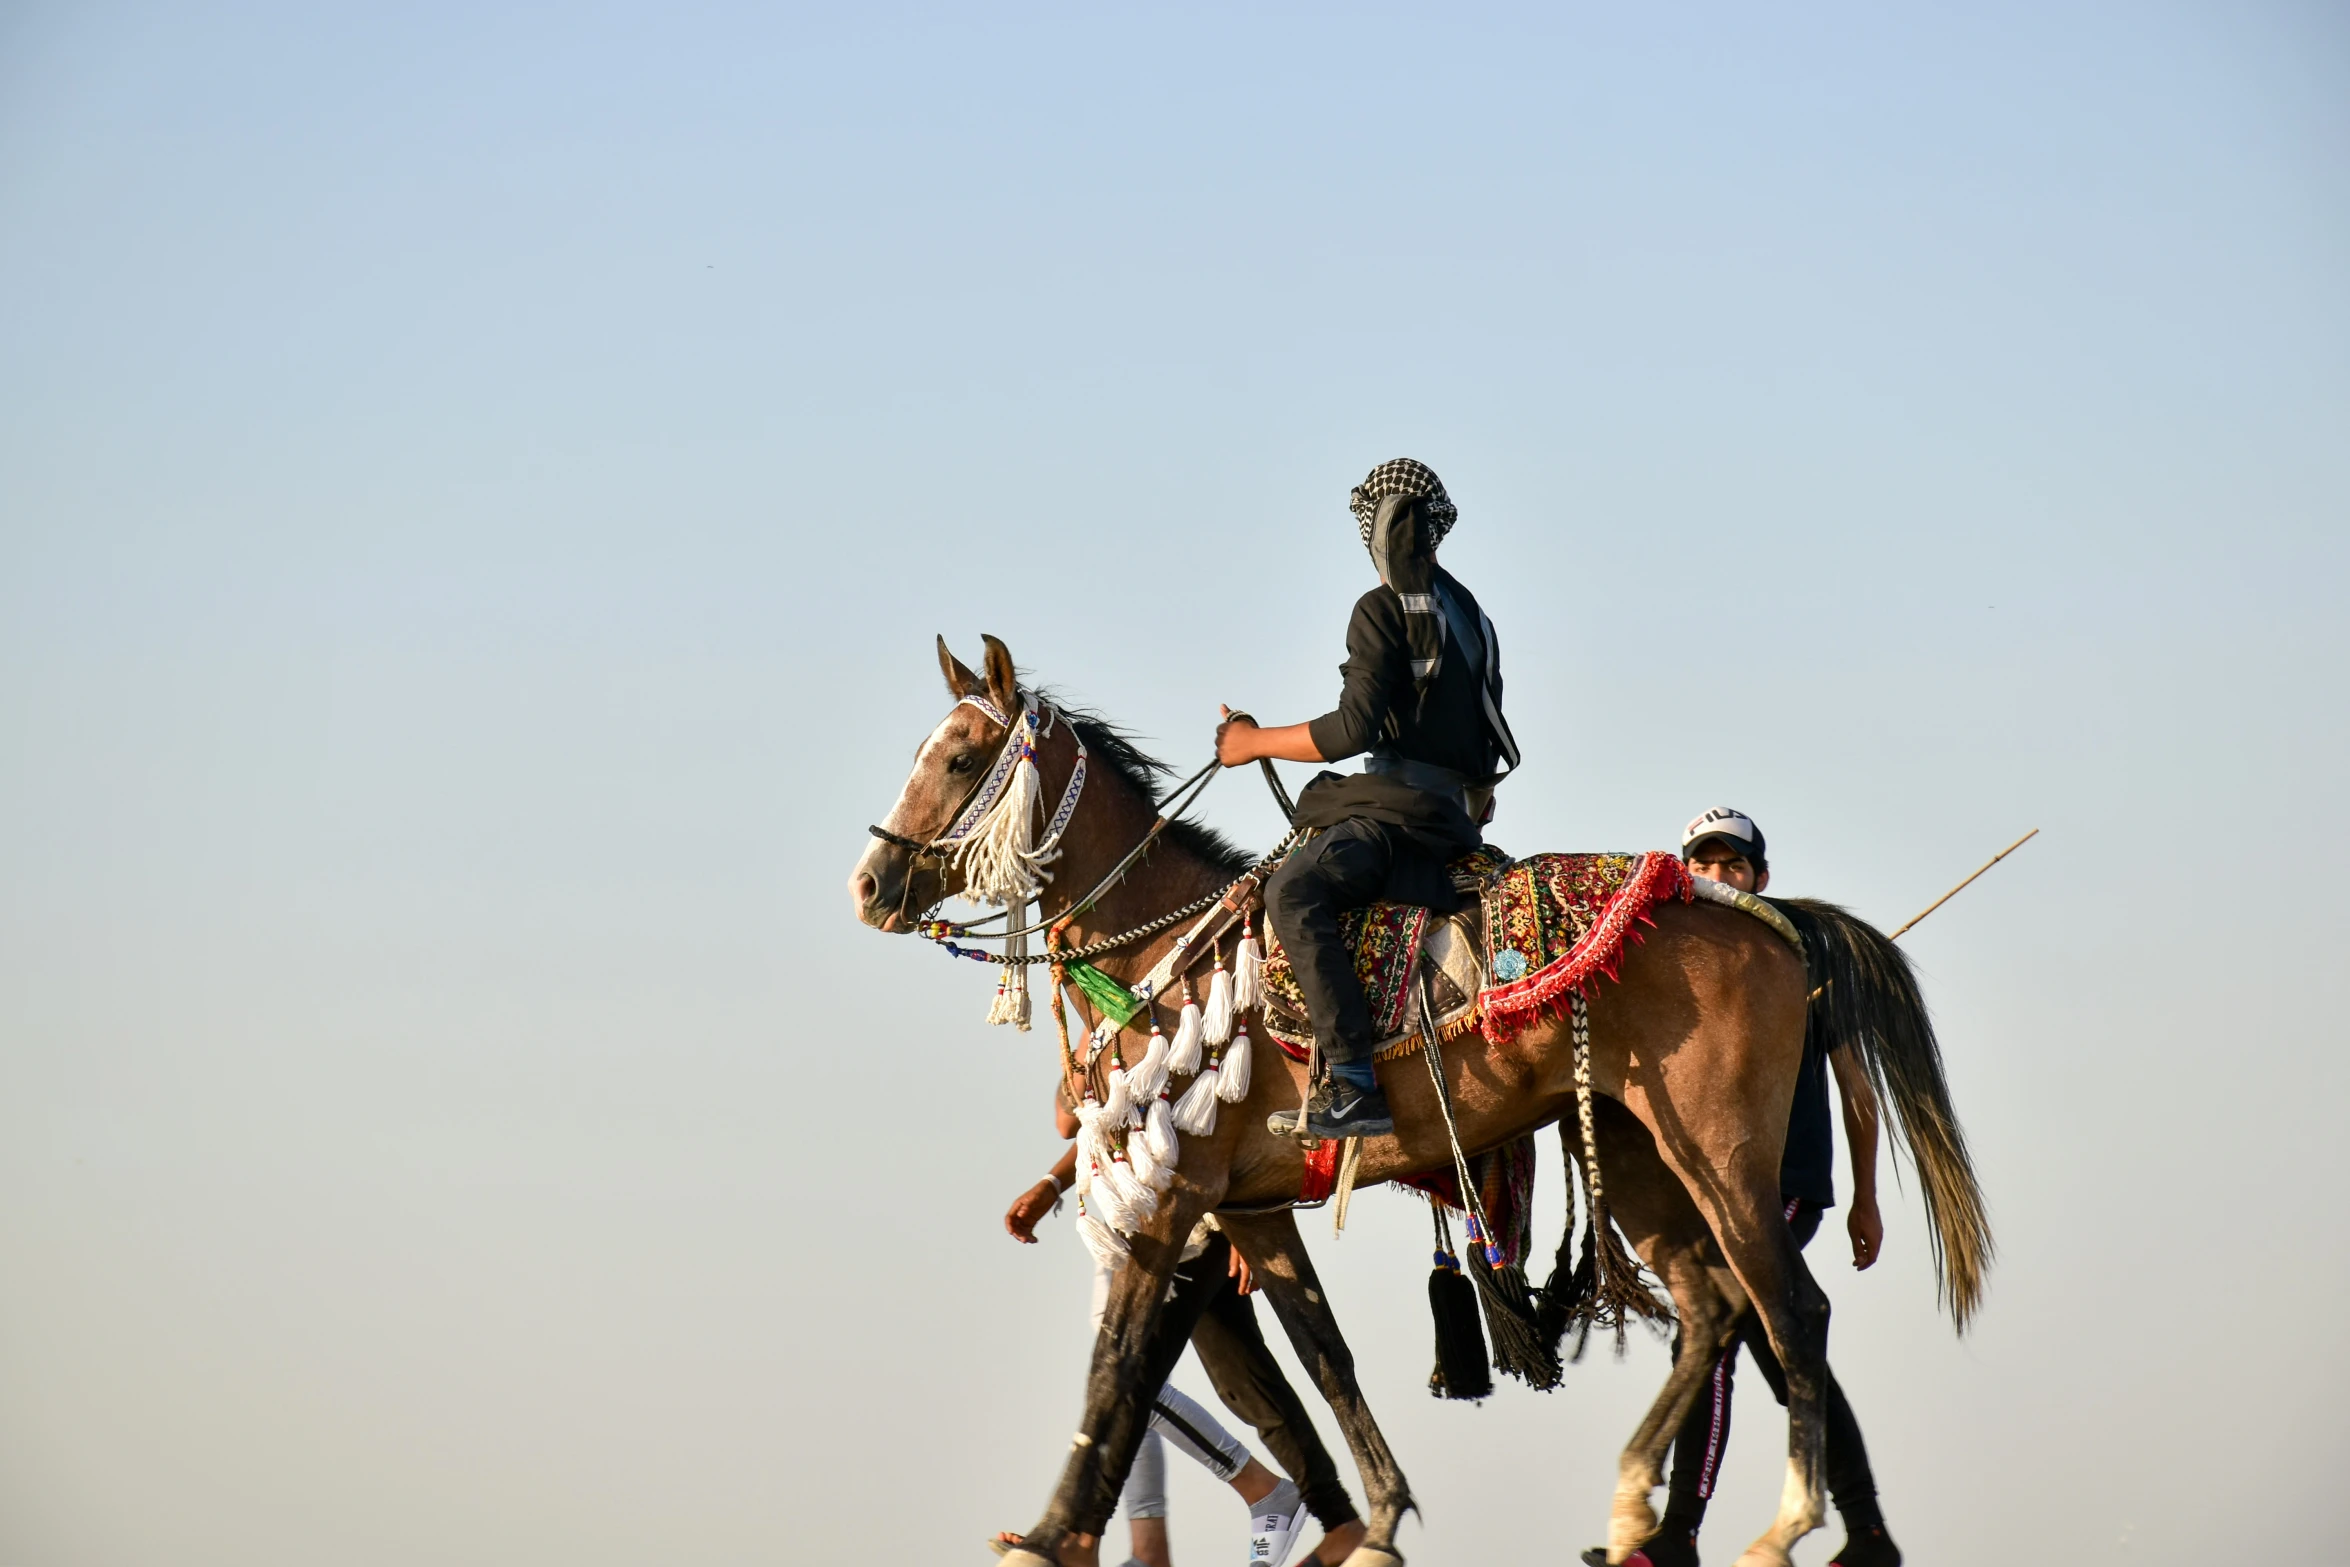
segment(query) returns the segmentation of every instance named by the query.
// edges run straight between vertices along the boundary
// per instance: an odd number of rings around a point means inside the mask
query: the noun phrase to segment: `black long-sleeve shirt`
[[[1324,760],[1336,761],[1372,750],[1448,769],[1474,781],[1491,775],[1501,754],[1484,712],[1482,694],[1467,651],[1448,635],[1440,667],[1423,700],[1416,696],[1403,607],[1397,592],[1383,585],[1363,595],[1354,607],[1347,634],[1348,658],[1341,667],[1343,689],[1336,709],[1309,722],[1309,734]],[[1472,594],[1449,573],[1436,569],[1441,588],[1453,594],[1471,622],[1482,626],[1482,615]],[[1493,661],[1493,689],[1498,701],[1500,685],[1498,646],[1488,646],[1486,656]]]

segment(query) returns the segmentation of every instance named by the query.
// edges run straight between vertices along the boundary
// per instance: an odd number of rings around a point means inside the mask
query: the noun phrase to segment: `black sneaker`
[[[1318,1094],[1307,1107],[1301,1134],[1313,1138],[1332,1139],[1387,1135],[1394,1131],[1394,1123],[1384,1092],[1375,1086],[1366,1092],[1335,1082],[1326,1101]]]

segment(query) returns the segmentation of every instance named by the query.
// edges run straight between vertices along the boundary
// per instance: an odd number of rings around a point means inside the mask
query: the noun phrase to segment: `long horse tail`
[[[1811,1017],[1825,1048],[1852,1047],[1884,1101],[1893,1107],[1888,1133],[1896,1152],[1906,1152],[1919,1175],[1929,1226],[1940,1298],[1962,1335],[1982,1302],[1986,1274],[1995,1253],[1985,1202],[1948,1089],[1938,1042],[1922,993],[1906,956],[1884,934],[1839,906],[1813,899],[1772,899],[1803,934],[1813,994]]]

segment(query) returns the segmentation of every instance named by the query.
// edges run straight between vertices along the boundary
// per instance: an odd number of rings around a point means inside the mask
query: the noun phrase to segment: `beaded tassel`
[[[1203,1060],[1203,1018],[1188,975],[1184,981],[1184,1002],[1179,1015],[1178,1027],[1169,1053],[1168,1070],[1175,1075],[1192,1075],[1200,1070]]]
[[[1113,1190],[1126,1211],[1126,1221],[1117,1224],[1117,1228],[1132,1233],[1150,1218],[1156,1209],[1156,1194],[1140,1180],[1122,1149],[1112,1147],[1102,1173],[1102,1184]]]
[[[1102,1108],[1103,1125],[1110,1128],[1125,1126],[1135,1106],[1130,1076],[1123,1063],[1122,1054],[1114,1053],[1112,1066],[1108,1075],[1107,1095]]]
[[[1253,916],[1244,918],[1242,938],[1235,957],[1235,1009],[1243,1013],[1259,1008],[1263,1002],[1263,953],[1253,929]]]
[[[1169,1067],[1170,1045],[1160,1029],[1154,1012],[1149,1041],[1143,1058],[1129,1073],[1128,1081],[1130,1094],[1137,1105],[1146,1106],[1160,1094],[1166,1083]]]
[[[1134,1178],[1154,1195],[1162,1189],[1159,1165],[1150,1148],[1148,1138],[1138,1132],[1128,1137],[1125,1150],[1127,1162],[1131,1168]]]
[[[1166,1183],[1171,1184],[1178,1160],[1178,1141],[1172,1121],[1171,1103],[1163,1093],[1149,1104],[1141,1135]]]
[[[1123,1267],[1131,1252],[1122,1236],[1089,1210],[1085,1199],[1080,1199],[1074,1224],[1080,1238],[1099,1265],[1114,1273]]]
[[[1170,1118],[1176,1130],[1189,1135],[1202,1136],[1213,1135],[1216,1121],[1219,1072],[1216,1066],[1212,1064],[1198,1073],[1192,1085],[1177,1103]]]
[[[1250,1085],[1253,1053],[1246,1026],[1241,1024],[1234,1038],[1220,1058],[1220,1080],[1217,1090],[1217,1097],[1224,1102],[1238,1104],[1247,1097]]]
[[[991,1025],[1012,1025],[1021,1032],[1031,1028],[1031,996],[1026,963],[1019,961],[1028,952],[1026,935],[1008,935],[1005,942],[1005,961],[986,1021]],[[1007,905],[1009,913],[1008,930],[1017,931],[1026,923],[1024,902],[1015,901]]]
[[[1208,998],[1203,1016],[1203,1039],[1210,1046],[1224,1046],[1232,1039],[1234,1024],[1234,1001],[1232,975],[1223,963],[1219,948],[1210,982]]]

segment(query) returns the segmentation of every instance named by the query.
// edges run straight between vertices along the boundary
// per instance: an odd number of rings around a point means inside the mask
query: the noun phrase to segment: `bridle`
[[[923,861],[943,866],[955,860],[953,845],[966,840],[1001,798],[1003,782],[1022,759],[1033,760],[1036,740],[1049,733],[1060,715],[1023,691],[1018,722],[981,696],[967,694],[957,704],[975,707],[1007,731],[995,762],[966,792],[939,833],[924,840],[878,825],[868,826],[869,835],[908,852],[918,867]],[[1205,787],[1223,767],[1214,759],[1168,791],[1153,821],[1133,847],[1061,914],[1014,929],[984,932],[985,939],[1018,938],[1066,926],[1091,908],[1205,791]],[[906,905],[914,881],[911,873],[902,881],[899,912],[912,932],[942,945],[949,955],[990,962],[1035,965],[1054,961],[1050,953],[1002,955],[960,945],[954,938],[982,935],[981,928],[1005,917],[1009,910],[969,921],[914,919]],[[1042,840],[1031,852],[1042,882],[1052,879],[1040,866],[1059,856],[1059,842],[1083,794],[1089,752],[1072,724],[1078,759]],[[1099,956],[1169,928],[1224,899],[1228,888],[1126,931],[1061,952],[1064,959]],[[1285,819],[1294,818],[1295,806],[1269,761],[1262,761],[1262,773]],[[1290,846],[1294,833],[1267,859],[1276,860]],[[1265,866],[1241,880],[1261,879]],[[1250,719],[1245,712],[1233,712],[1233,719]]]
[[[976,778],[946,818],[946,825],[928,839],[916,838],[879,825],[868,826],[869,835],[908,852],[915,863],[901,885],[900,917],[911,914],[904,904],[912,889],[912,870],[927,862],[943,867],[965,859],[979,846],[982,829],[996,810],[1019,808],[1007,798],[1022,764],[1034,766],[1038,741],[1050,734],[1059,717],[1049,705],[1021,691],[1017,716],[1007,714],[984,696],[968,693],[956,705],[974,707],[1004,730],[1004,739],[992,764]],[[1072,725],[1070,733],[1077,750],[1073,769],[1041,841],[1014,849],[1011,864],[994,864],[990,886],[979,889],[979,896],[1026,900],[1053,878],[1044,867],[1059,857],[1059,842],[1083,795],[1089,763],[1089,750]]]

